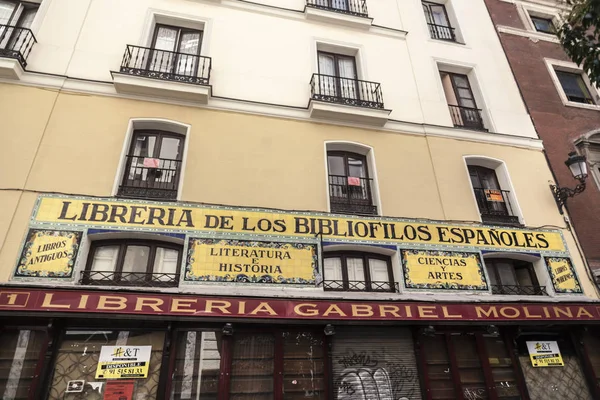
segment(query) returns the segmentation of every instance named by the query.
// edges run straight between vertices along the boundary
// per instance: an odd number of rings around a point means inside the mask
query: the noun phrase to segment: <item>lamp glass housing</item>
[[[582,180],[586,178],[588,174],[587,166],[585,157],[578,155],[574,152],[569,153],[569,157],[565,163],[569,168],[574,178],[578,180]]]

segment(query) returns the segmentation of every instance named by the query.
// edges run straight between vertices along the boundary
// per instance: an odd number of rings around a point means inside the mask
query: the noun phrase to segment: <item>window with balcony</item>
[[[487,131],[484,125],[482,114],[482,110],[478,108],[469,80],[468,76],[463,74],[440,71],[441,80],[447,102],[450,112],[453,124],[456,127],[477,130]]]
[[[307,0],[307,6],[322,9],[341,13],[354,15],[364,17],[368,17],[368,13],[367,9],[366,0]]]
[[[519,219],[513,209],[511,200],[510,191],[501,189],[495,170],[493,169],[475,165],[469,165],[468,168],[473,190],[483,223],[519,225]]]
[[[181,177],[183,147],[184,143],[184,137],[174,133],[156,130],[134,131],[130,147],[125,162],[124,173],[117,196],[154,199],[177,200],[179,182]]]
[[[455,30],[451,25],[445,5],[424,1],[423,0],[422,5],[431,38],[441,40],[456,42]]]
[[[329,151],[327,155],[328,157],[328,169],[330,208],[331,212],[338,213],[366,215],[373,215],[377,214],[377,208],[374,203],[373,192],[373,181],[369,176],[368,166],[366,156],[356,153],[341,151]]]
[[[38,9],[39,5],[35,3],[9,0],[0,0],[0,57],[16,58],[24,68],[26,65],[26,59],[30,52],[36,40],[30,28]]]
[[[166,242],[142,240],[105,240],[92,242],[85,271],[83,271],[81,283],[85,285],[110,285],[156,287],[177,287],[179,280],[179,266],[181,262],[182,246]]]
[[[155,28],[151,46],[147,47],[128,45],[122,63],[120,71],[127,74],[172,81],[203,85],[208,85],[210,77],[211,59],[200,55],[203,34],[201,30],[158,24]]]
[[[565,96],[571,102],[581,103],[594,105],[596,103],[592,96],[589,88],[581,73],[569,72],[555,69],[555,73],[559,81]]]
[[[320,51],[318,53],[318,73],[313,75],[311,82],[311,99],[353,106],[383,109],[383,101],[381,88],[379,83],[365,81],[357,79],[358,77],[355,57],[351,56]]]
[[[493,294],[512,295],[547,295],[546,287],[539,285],[533,264],[529,262],[520,260],[499,258],[485,258],[485,263]]]
[[[334,291],[355,291],[378,292],[392,292],[396,291],[393,275],[390,257],[377,254],[356,252],[332,252],[324,254],[324,289]]]

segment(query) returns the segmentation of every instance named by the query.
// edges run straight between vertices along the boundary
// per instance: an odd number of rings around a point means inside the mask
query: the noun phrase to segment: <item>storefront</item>
[[[600,307],[593,303],[552,305],[537,303],[474,304],[470,303],[365,302],[219,297],[146,293],[69,290],[51,290],[4,287],[0,292],[0,391],[4,399],[174,399],[336,399],[340,400],[453,399],[598,399],[599,388],[600,352],[597,325],[600,321]],[[527,348],[538,345],[540,351]]]

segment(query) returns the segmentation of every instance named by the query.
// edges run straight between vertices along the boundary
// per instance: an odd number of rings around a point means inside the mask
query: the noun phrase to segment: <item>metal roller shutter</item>
[[[370,327],[338,327],[332,341],[332,358],[334,399],[345,400],[414,400],[421,399],[420,386],[412,335],[409,329],[400,328]]]

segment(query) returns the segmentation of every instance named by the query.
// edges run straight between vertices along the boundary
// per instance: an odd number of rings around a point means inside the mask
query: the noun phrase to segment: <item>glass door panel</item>
[[[230,400],[272,400],[274,397],[274,358],[275,354],[274,347],[274,339],[273,335],[267,334],[238,334],[233,343],[233,353],[231,373]]]
[[[479,399],[483,400],[489,398],[489,396],[482,367],[477,349],[475,335],[456,335],[452,334],[451,339],[456,356],[457,365],[459,372],[463,395],[467,399]]]
[[[430,391],[431,399],[436,400],[447,400],[455,398],[455,389],[452,376],[450,360],[446,345],[446,339],[444,334],[432,336],[425,336],[421,337],[426,366],[430,385]]]

